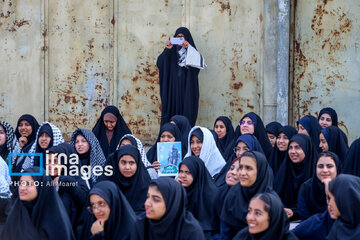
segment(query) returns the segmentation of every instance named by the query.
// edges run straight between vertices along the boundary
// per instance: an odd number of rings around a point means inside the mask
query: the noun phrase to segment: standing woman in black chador
[[[174,37],[184,37],[184,42],[179,45],[173,45],[170,41],[166,41],[166,45],[164,50],[158,58],[156,64],[159,70],[160,88],[160,94],[162,107],[161,114],[161,125],[170,121],[170,118],[175,115],[185,115],[189,120],[191,126],[194,126],[197,118],[199,101],[199,91],[198,76],[200,69],[202,69],[206,66],[203,57],[196,51],[196,47],[190,32],[187,28],[181,27],[176,30]],[[193,54],[186,54],[190,51],[198,55],[200,62],[189,65],[188,58]]]
[[[95,175],[93,171],[92,171],[96,166],[100,166],[104,168],[106,163],[106,159],[103,152],[98,140],[91,130],[86,129],[78,128],[73,133],[71,137],[71,144],[75,149],[79,157],[80,165],[83,166],[90,166],[91,170],[90,175],[91,173],[90,179],[86,180],[89,187],[89,190],[98,180],[99,176]]]
[[[122,136],[126,134],[131,134],[130,130],[122,117],[118,108],[114,106],[108,106],[102,111],[101,115],[96,124],[92,130],[99,142],[104,154],[105,158],[115,151],[118,144]]]
[[[321,110],[319,114],[318,120],[321,127],[324,128],[331,126],[338,126],[338,117],[336,111],[330,107],[326,107]]]
[[[7,219],[2,233],[0,239],[13,240],[37,240],[41,239],[56,240],[73,240],[75,238],[70,221],[63,204],[53,185],[50,176],[42,175],[44,176],[21,176],[18,190],[19,192],[19,196],[14,203],[11,211]],[[34,168],[30,168],[24,171],[26,173],[37,173],[41,170],[37,167]]]
[[[290,126],[282,126],[284,127],[280,128],[276,139],[276,144],[272,151],[272,152],[269,158],[269,163],[273,171],[275,177],[280,167],[288,152],[287,153],[289,142],[289,141],[292,137],[293,136],[297,134],[297,130],[294,127]]]
[[[199,224],[190,211],[186,210],[187,200],[185,189],[180,184],[170,177],[159,177],[150,184],[147,193],[147,198],[144,204],[146,211],[140,215],[138,217],[131,235],[131,240],[194,240],[205,240],[203,232]]]
[[[341,162],[342,163],[343,163],[346,157],[347,153],[349,149],[347,142],[347,138],[344,132],[339,128],[335,126],[329,126],[331,127],[323,128],[321,131],[319,137],[320,141],[320,145],[319,145],[323,152],[325,151],[329,151],[335,153],[339,158]]]
[[[130,235],[135,223],[136,216],[127,200],[117,186],[113,182],[107,181],[102,181],[95,184],[89,193],[86,206],[88,211],[84,211],[84,225],[79,239],[90,240],[131,240]]]
[[[248,225],[249,226],[242,230],[232,239],[235,240],[268,240],[272,239],[281,240],[299,240],[294,234],[289,231],[289,221],[287,216],[283,208],[281,200],[276,193],[260,193],[251,199],[246,217]]]
[[[360,204],[360,177],[345,174],[341,174],[329,183],[328,190],[329,199],[328,208],[329,213],[332,219],[336,219],[327,238],[329,240],[351,240],[360,239],[360,212],[357,208]]]
[[[216,230],[215,221],[215,214],[213,210],[213,206],[214,202],[217,192],[217,188],[211,176],[205,166],[204,162],[199,158],[195,156],[189,156],[182,161],[179,166],[179,176],[177,180],[186,190],[187,194],[188,203],[187,208],[194,216],[199,222],[204,232],[206,239],[210,239],[212,233]]]
[[[360,138],[356,139],[351,145],[344,162],[343,165],[343,173],[345,173],[355,175],[360,177],[360,163],[359,159],[360,153]]]
[[[317,158],[317,154],[313,144],[309,136],[302,134],[295,134],[290,140],[287,157],[285,158],[280,167],[274,182],[274,189],[278,194],[282,200],[287,212],[288,216],[292,218],[291,220],[296,220],[300,218],[297,212],[297,208],[298,194],[301,186],[304,182],[312,177],[315,171],[315,164]]]
[[[214,130],[216,133],[218,137],[218,149],[224,157],[226,148],[232,142],[235,135],[234,129],[231,121],[228,117],[224,116],[219,116],[215,121],[214,126]]]
[[[131,145],[126,145],[121,147],[115,152],[109,156],[107,165],[112,165],[113,169],[113,175],[103,178],[115,182],[125,196],[132,207],[135,213],[138,214],[144,210],[144,206],[143,204],[146,198],[146,191],[150,183],[151,179],[141,159],[140,154],[136,146]]]
[[[18,120],[15,132],[17,138],[19,142],[21,148],[23,149],[27,146],[31,145],[35,140],[37,131],[39,127],[39,123],[37,121],[32,115],[28,114],[23,114]]]
[[[321,127],[318,122],[318,120],[313,116],[309,115],[303,117],[299,120],[297,121],[298,131],[299,134],[304,134],[310,137],[315,148],[318,153],[322,152],[321,151],[321,149],[319,146],[320,142],[319,138]]]

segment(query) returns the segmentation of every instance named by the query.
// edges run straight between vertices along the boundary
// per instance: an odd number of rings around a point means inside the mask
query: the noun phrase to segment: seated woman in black
[[[334,179],[341,171],[341,164],[338,158],[334,153],[325,151],[319,154],[316,164],[316,174],[311,178],[304,182],[301,187],[298,195],[297,210],[302,221],[313,215],[319,213],[323,213],[327,208],[325,189],[324,181],[328,181]]]
[[[82,178],[80,171],[80,163],[73,163],[71,159],[76,158],[76,153],[74,149],[71,144],[67,143],[62,143],[58,145],[48,149],[49,153],[47,155],[46,170],[46,174],[50,176],[53,180],[53,184],[60,197],[69,216],[71,223],[74,227],[74,230],[76,230],[76,225],[79,218],[84,205],[86,201],[86,197],[89,190],[85,182]]]
[[[21,151],[20,144],[19,144],[13,129],[11,125],[9,123],[2,121],[0,121],[0,157],[2,157],[7,164],[12,164],[12,172],[20,172],[18,171],[22,169],[21,168],[20,160],[16,159],[16,156],[12,157],[12,159],[8,159],[9,153],[12,153],[16,151],[19,152]],[[16,171],[13,169],[17,168]]]
[[[360,177],[345,174],[341,174],[331,181],[328,186],[328,196],[329,194],[328,210],[331,218],[336,219],[327,238],[329,240],[350,240],[360,239],[360,211],[357,209],[353,209],[360,205]]]
[[[114,182],[115,182],[125,196],[132,207],[135,213],[138,214],[144,211],[144,204],[146,197],[146,191],[150,183],[151,179],[144,165],[141,160],[139,151],[135,146],[131,145],[126,145],[121,147],[117,151],[110,155],[108,161],[108,165],[113,166],[113,175],[108,178],[106,178]]]
[[[351,174],[360,177],[360,161],[358,161],[358,159],[360,155],[360,138],[358,138],[352,143],[350,147],[344,162],[343,165],[343,173]]]
[[[321,127],[324,128],[331,126],[338,126],[338,118],[337,114],[335,110],[329,107],[328,107],[321,109],[321,111],[319,113],[318,120]]]
[[[246,218],[248,226],[239,232],[233,239],[236,240],[268,240],[272,239],[281,240],[296,240],[298,239],[294,234],[289,231],[289,221],[287,216],[284,210],[281,200],[276,193],[261,193],[254,196],[251,200],[249,204],[248,211]]]
[[[296,134],[297,134],[297,130],[294,127],[290,126],[283,126],[283,127],[279,129],[279,133],[278,133],[276,141],[276,145],[272,150],[272,152],[269,159],[269,163],[273,171],[274,175],[275,178],[276,176],[278,171],[287,154],[288,147],[290,138]]]
[[[266,125],[265,130],[269,139],[270,142],[273,148],[275,147],[280,128],[282,128],[282,126],[279,122],[273,121],[275,122],[270,122],[270,123]]]
[[[132,240],[149,240],[153,239],[160,240],[204,240],[205,238],[202,230],[199,224],[190,211],[186,210],[187,201],[185,189],[177,182],[173,179],[168,177],[159,177],[150,184],[147,194],[147,198],[145,202],[145,212],[138,216],[131,237]]]
[[[11,211],[7,219],[2,233],[0,239],[13,240],[36,240],[40,239],[57,240],[73,240],[75,238],[70,221],[62,202],[54,187],[52,184],[52,180],[49,176],[43,175],[45,176],[21,176],[18,190],[19,192],[19,196],[14,203]],[[36,167],[34,168],[30,168],[24,171],[26,173],[37,173],[41,170]]]
[[[234,129],[231,121],[228,117],[224,116],[219,116],[215,121],[214,126],[214,130],[216,133],[218,137],[218,148],[221,153],[224,157],[226,148],[232,142],[235,135]]]
[[[192,128],[188,119],[188,118],[182,115],[175,115],[170,119],[170,123],[175,124],[178,128],[181,134],[181,140],[184,145],[185,146],[184,151],[187,152],[188,140],[188,135],[191,129]]]
[[[319,138],[321,127],[319,124],[317,119],[313,116],[309,115],[310,116],[305,116],[301,118],[301,119],[297,121],[298,131],[299,134],[304,134],[310,137],[314,146],[316,151],[320,154],[321,150],[319,146]]]
[[[91,130],[79,128],[74,131],[71,138],[71,144],[75,149],[79,157],[81,167],[82,166],[90,166],[89,170],[91,175],[87,182],[89,189],[98,181],[99,176],[95,175],[92,170],[95,166],[100,166],[104,168],[106,163],[106,159],[104,155],[101,147],[96,137]]]
[[[102,240],[131,240],[130,235],[135,223],[136,216],[127,200],[117,186],[113,182],[107,181],[102,181],[94,185],[89,194],[86,205],[88,212],[84,212],[84,224],[81,235],[79,239]]]
[[[15,130],[15,133],[20,145],[21,149],[23,149],[27,146],[31,145],[35,140],[37,131],[39,127],[39,123],[37,121],[32,115],[28,114],[24,114],[18,119],[17,126]]]
[[[105,158],[108,158],[109,155],[115,151],[121,137],[126,134],[131,134],[130,130],[122,117],[118,108],[114,106],[107,106],[102,112],[100,117],[92,130],[99,142],[103,151]]]
[[[254,151],[244,153],[240,156],[239,173],[240,183],[232,187],[229,191],[225,199],[220,218],[221,219],[220,228],[220,234],[213,239],[231,239],[235,236],[237,232],[246,227],[247,223],[245,218],[248,211],[248,206],[250,199],[259,193],[272,191],[273,179],[272,171],[268,163],[264,154]]]
[[[343,163],[346,157],[348,150],[349,150],[347,137],[343,131],[337,127],[333,126],[331,126],[321,130],[319,138],[320,139],[320,143],[319,147],[321,148],[323,152],[326,151],[330,151],[334,153],[338,156],[341,163]]]
[[[216,230],[214,212],[212,208],[213,206],[215,197],[217,192],[217,188],[211,176],[205,166],[204,162],[199,158],[195,156],[189,156],[184,159],[180,164],[179,169],[179,175],[177,180],[185,189],[187,193],[188,203],[187,208],[194,216],[199,222],[204,232],[206,238],[209,239],[212,233]]]
[[[291,220],[296,220],[300,219],[300,218],[297,212],[297,207],[298,193],[302,184],[313,176],[315,169],[315,162],[317,158],[317,154],[313,144],[309,136],[302,134],[298,134],[293,136],[290,140],[288,151],[288,154],[281,166],[276,176],[274,185],[274,189],[279,195],[282,200],[289,218],[291,217]]]

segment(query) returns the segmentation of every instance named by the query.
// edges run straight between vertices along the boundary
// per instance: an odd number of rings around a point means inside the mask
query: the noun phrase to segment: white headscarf
[[[219,173],[222,168],[225,164],[226,163],[223,157],[218,149],[212,133],[206,128],[198,126],[194,126],[190,131],[188,137],[188,151],[185,157],[191,156],[192,155],[191,146],[190,148],[191,136],[193,131],[199,128],[203,133],[203,135],[204,135],[202,148],[199,156],[202,160],[207,168],[212,177],[218,173]]]
[[[5,162],[1,156],[0,157],[0,198],[10,198],[12,194],[11,193],[9,187],[9,183],[11,180],[11,179],[8,173],[8,166]]]

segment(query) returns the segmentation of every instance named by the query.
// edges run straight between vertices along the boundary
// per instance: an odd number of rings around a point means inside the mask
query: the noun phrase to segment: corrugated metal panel
[[[48,64],[48,100],[47,104],[49,114],[48,119],[53,122],[61,128],[66,139],[70,138],[73,131],[78,127],[92,128],[104,107],[112,103],[113,79],[113,26],[112,22],[113,16],[113,1],[93,1],[87,5],[82,1],[48,1],[48,33],[47,37],[49,53],[46,63]]]
[[[328,106],[333,107],[337,112],[340,123],[340,127],[346,132],[352,141],[359,136],[360,130],[360,115],[358,113],[360,98],[360,84],[359,77],[360,55],[359,51],[360,41],[360,2],[356,0],[333,1],[321,0],[316,1],[310,0],[305,1],[297,1],[295,13],[295,40],[294,95],[294,115],[295,121],[305,114],[310,114],[317,115],[321,108]]]
[[[245,112],[252,111],[260,112],[260,82],[259,77],[262,46],[262,2],[256,1],[234,1],[186,0],[188,1],[167,1],[163,2],[141,1],[119,1],[118,6],[118,83],[118,103],[133,132],[144,140],[153,140],[158,133],[160,120],[160,102],[158,78],[158,70],[156,66],[156,59],[163,49],[165,42],[175,31],[181,25],[189,27],[198,49],[205,58],[208,67],[200,72],[199,78],[200,92],[200,109],[197,123],[207,127],[212,127],[217,116],[224,115],[230,116],[235,124]]]
[[[42,58],[43,41],[42,34],[42,4],[38,1],[21,1],[8,0],[0,2],[0,93],[0,119],[11,123],[15,127],[18,118],[24,113],[29,113],[34,115],[41,122],[44,118],[44,106],[43,102],[44,98]]]

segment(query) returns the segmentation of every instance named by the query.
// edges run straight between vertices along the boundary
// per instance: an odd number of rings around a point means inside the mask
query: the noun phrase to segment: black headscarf
[[[190,186],[185,188],[187,193],[188,203],[187,210],[189,210],[199,222],[201,226],[204,231],[210,231],[215,230],[216,227],[214,223],[214,213],[212,208],[216,194],[217,188],[203,161],[199,158],[195,156],[189,156],[184,159],[180,164],[179,169],[183,164],[187,166],[193,178],[193,182]]]
[[[276,177],[278,171],[281,165],[287,154],[287,151],[280,151],[277,146],[278,145],[275,145],[269,158],[269,163],[271,167],[273,170],[274,176]],[[296,134],[297,134],[297,130],[294,127],[290,126],[284,126],[280,128],[277,135],[278,137],[278,134],[283,133],[287,136],[289,140]]]
[[[223,156],[226,161],[229,160],[233,153],[233,149],[235,144],[236,146],[236,142],[239,136],[241,135],[240,130],[240,125],[238,124],[234,132],[235,134],[234,138],[232,140],[226,148]]]
[[[116,150],[117,145],[122,136],[126,134],[131,134],[131,132],[121,115],[119,109],[115,106],[107,106],[102,112],[100,117],[92,130],[99,142],[106,158],[112,153]],[[117,118],[117,122],[115,127],[113,133],[111,140],[109,145],[109,143],[106,134],[106,127],[104,123],[104,115],[107,113],[111,113]]]
[[[222,121],[224,124],[226,128],[226,134],[223,138],[219,139],[219,142],[218,147],[222,155],[224,156],[226,148],[232,141],[235,135],[234,128],[233,128],[231,120],[228,117],[224,116],[220,116],[215,120],[214,127],[215,129],[215,125],[218,120]]]
[[[260,152],[264,154],[264,153],[259,142],[254,135],[248,134],[242,134],[234,143],[233,148],[235,148],[240,141],[244,143],[248,146],[250,152],[251,151],[255,151]],[[230,168],[232,163],[232,160],[236,158],[236,154],[233,150],[233,152],[231,156],[227,161],[225,165],[221,170],[217,176],[215,177],[215,181],[217,186],[221,186],[225,184],[226,182],[225,180],[226,174]]]
[[[90,206],[90,197],[92,194],[96,194],[103,198],[109,206],[110,210],[109,219],[105,222],[104,231],[104,239],[109,240],[121,239],[125,240],[130,239],[131,229],[133,229],[136,220],[136,216],[130,205],[125,197],[119,189],[113,182],[109,181],[103,181],[96,183],[89,193],[86,206]],[[90,239],[91,235],[91,229],[92,225],[96,220],[95,216],[84,210],[84,226],[81,235],[79,239]]]
[[[319,146],[320,142],[319,138],[321,127],[319,124],[318,120],[313,116],[312,116],[308,115],[310,116],[306,116],[302,117],[298,122],[297,120],[297,125],[300,123],[306,130],[308,133],[314,145],[317,152],[319,153],[322,151],[320,147]]]
[[[126,145],[119,148],[115,153],[110,155],[108,161],[108,165],[113,165],[113,175],[109,178],[114,182],[115,182],[127,199],[135,212],[139,212],[144,211],[144,203],[146,199],[147,191],[148,187],[150,183],[151,179],[141,159],[140,154],[136,146],[130,145]],[[131,155],[135,159],[137,166],[136,173],[132,177],[128,178],[122,175],[119,168],[119,159],[124,155]]]
[[[360,205],[360,177],[345,174],[341,174],[338,176],[329,183],[329,190],[334,196],[337,207],[341,214],[336,220],[328,236],[327,240],[336,240],[334,239],[349,240],[360,239],[360,211],[357,209],[353,209]]]
[[[268,199],[270,203],[269,218],[269,227],[264,231],[260,233],[253,235],[249,233],[249,228],[247,227],[240,231],[233,239],[234,240],[270,240],[274,239],[279,240],[296,240],[298,239],[294,234],[289,231],[289,221],[287,216],[284,210],[283,204],[282,204],[281,200],[276,193],[263,193],[259,197]]]
[[[41,126],[39,130],[38,137],[36,144],[36,153],[42,153],[43,155],[43,166],[41,167],[45,168],[46,150],[53,146],[53,138],[54,138],[52,129],[50,125],[49,124],[45,124]],[[51,140],[47,148],[46,149],[42,149],[39,144],[39,140],[40,136],[44,133],[45,133],[50,136]],[[34,166],[39,166],[40,164],[40,159],[39,157],[35,157],[34,160]]]
[[[254,131],[253,135],[257,138],[261,145],[266,157],[269,158],[270,155],[272,150],[272,146],[267,135],[265,130],[264,125],[260,117],[256,114],[252,112],[246,114],[241,118],[240,122],[246,117],[248,117],[253,121],[254,125]]]
[[[177,45],[175,45],[170,49],[165,48],[161,55],[158,58],[156,64],[159,70],[161,106],[162,106],[161,113],[161,126],[165,123],[169,122],[170,118],[175,115],[182,115],[188,117],[191,126],[194,126],[197,118],[199,101],[199,88],[198,79],[199,69],[191,67],[181,67],[178,65],[179,59],[179,51],[181,47]],[[196,47],[189,30],[185,27],[181,27],[176,30],[175,36],[182,32],[186,41],[196,49]]]
[[[317,158],[317,154],[309,136],[302,134],[296,134],[291,138],[289,143],[294,142],[298,143],[302,149],[305,155],[305,157],[303,161],[299,163],[293,163],[288,154],[285,159],[281,165],[279,170],[275,179],[274,189],[279,195],[283,202],[286,207],[296,207],[297,203],[298,195],[301,185],[307,180],[312,177],[315,172],[315,163]]]
[[[151,183],[156,185],[164,198],[166,209],[165,215],[159,220],[151,220],[146,218],[145,212],[138,216],[135,228],[132,233],[131,240],[188,240],[195,239],[204,240],[203,230],[201,228],[198,222],[191,213],[186,208],[187,199],[185,189],[180,184],[170,177],[160,177]]]
[[[360,153],[360,138],[356,139],[351,145],[344,162],[343,165],[343,173],[351,174],[360,177],[360,163],[359,159]]]
[[[313,177],[304,182],[301,187],[299,192],[299,196],[302,196],[307,203],[308,210],[310,215],[313,215],[317,213],[321,213],[325,211],[327,208],[326,196],[325,191],[325,186],[318,178],[316,174],[315,174],[314,173]],[[337,155],[331,152],[327,152],[332,156],[332,160],[333,159],[337,170],[337,174],[341,174],[341,163]],[[316,166],[315,168],[315,173],[316,173]],[[318,157],[317,162],[319,159]]]
[[[185,147],[184,149],[186,153],[187,151],[188,139],[188,135],[191,129],[191,126],[189,121],[187,118],[187,117],[180,115],[174,115],[170,120],[170,121],[174,121],[177,127],[178,127],[181,134],[181,141],[184,143]]]
[[[157,143],[161,141],[160,140],[161,135],[164,131],[168,131],[169,132],[175,137],[175,141],[179,142],[180,141],[181,141],[182,149],[182,156],[183,156],[187,153],[184,151],[185,147],[185,143],[182,141],[181,134],[177,125],[176,125],[169,123],[164,123],[166,124],[162,125],[156,142],[149,150],[146,155],[150,163],[157,161]]]
[[[232,227],[236,232],[246,227],[247,226],[246,217],[248,210],[248,205],[252,197],[259,193],[272,191],[273,185],[273,176],[272,171],[268,163],[264,154],[254,151],[249,152],[253,153],[256,159],[257,171],[257,175],[256,180],[252,186],[248,187],[242,187],[240,183],[232,187],[228,193],[225,199],[220,218],[224,222],[228,225]]]
[[[58,194],[55,189],[51,184],[52,180],[49,176],[32,176],[35,182],[40,184],[36,187],[38,193],[37,198],[30,202],[21,201],[19,197],[15,201],[12,209],[5,224],[1,239],[12,240],[28,240],[47,239],[56,240],[75,239],[69,218]],[[41,171],[38,167],[26,169],[24,172],[33,173]]]
[[[265,130],[268,133],[270,133],[276,136],[276,138],[278,134],[280,129],[282,128],[282,126],[279,122],[273,121],[275,122],[270,122],[270,123],[266,125]]]
[[[321,130],[327,142],[329,148],[328,151],[334,152],[339,158],[342,163],[343,163],[346,157],[349,148],[347,144],[347,138],[344,132],[339,128],[335,126],[330,126],[326,128]]]
[[[330,107],[326,107],[328,108],[323,108],[320,112],[318,117],[318,121],[320,119],[321,115],[325,113],[329,114],[332,120],[332,126],[338,126],[338,117],[336,111]]]
[[[32,115],[28,114],[23,114],[18,120],[17,125],[15,131],[16,136],[18,140],[21,136],[21,135],[18,129],[19,127],[20,122],[24,120],[28,122],[31,126],[32,128],[32,132],[30,135],[26,137],[28,141],[27,144],[23,146],[23,148],[27,146],[32,144],[36,138],[36,134],[39,127],[39,123],[37,121]]]

